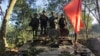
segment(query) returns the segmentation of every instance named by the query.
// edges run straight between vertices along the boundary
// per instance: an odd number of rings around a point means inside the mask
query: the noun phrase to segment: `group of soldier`
[[[38,16],[41,16],[39,18],[37,17],[38,15],[37,13],[34,13],[34,17],[32,17],[32,19],[29,24],[30,27],[31,25],[33,32],[33,36],[37,36],[39,28],[40,26],[40,34],[42,35],[46,35],[47,33],[48,25],[49,27],[49,29],[56,29],[56,24],[58,24],[58,25],[60,29],[64,29],[65,25],[66,27],[66,22],[63,12],[61,15],[59,19],[60,20],[58,20],[58,16],[55,16],[53,11],[52,13],[51,11],[51,15],[52,16],[48,17],[44,14],[47,12],[43,11],[41,15]],[[57,20],[59,21],[57,23]]]

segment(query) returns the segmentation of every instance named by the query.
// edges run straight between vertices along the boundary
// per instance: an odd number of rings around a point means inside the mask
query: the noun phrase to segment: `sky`
[[[6,13],[6,11],[8,4],[8,0],[6,0],[2,2],[1,6],[4,14]],[[44,4],[45,3],[43,1],[44,1],[46,2],[45,5],[47,3],[49,2],[47,2],[46,1],[48,0],[45,0],[37,0],[36,6],[43,6]],[[93,20],[92,24],[98,23],[97,22],[97,21],[93,16]],[[0,14],[0,25],[2,23],[1,18],[4,18],[2,17],[1,16]]]
[[[8,0],[3,1],[5,0],[3,0],[2,4],[0,4],[0,5],[2,9],[4,15],[6,12],[6,11],[8,4]],[[0,26],[1,27],[2,20],[1,19],[3,19],[3,17],[4,16],[0,15]]]

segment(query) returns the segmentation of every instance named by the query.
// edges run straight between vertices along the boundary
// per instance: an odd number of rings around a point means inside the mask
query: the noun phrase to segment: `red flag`
[[[66,17],[67,15],[69,19],[72,24],[72,25],[74,29],[75,33],[77,33],[81,30],[79,29],[82,29],[84,24],[83,23],[81,19],[81,2],[83,1],[79,0],[73,0],[67,5],[65,5],[64,10]]]

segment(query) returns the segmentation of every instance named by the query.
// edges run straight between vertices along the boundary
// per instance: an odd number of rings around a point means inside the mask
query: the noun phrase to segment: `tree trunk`
[[[96,3],[98,15],[98,21],[100,25],[100,13],[99,6],[99,2],[100,1],[96,0]]]
[[[7,10],[4,18],[2,24],[0,32],[0,55],[4,53],[6,49],[7,48],[5,48],[7,43],[6,42],[6,31],[7,23],[10,17],[10,15],[17,0],[11,0],[11,2],[10,2]]]

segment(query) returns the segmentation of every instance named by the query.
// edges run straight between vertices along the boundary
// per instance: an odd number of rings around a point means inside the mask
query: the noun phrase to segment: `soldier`
[[[58,23],[60,28],[60,32],[62,36],[66,34],[64,33],[65,31],[67,35],[68,33],[69,35],[69,33],[68,29],[65,29],[65,27],[67,24],[67,23],[63,14],[61,14],[61,18],[60,18]]]
[[[29,24],[32,28],[33,32],[33,36],[37,36],[37,33],[39,25],[39,21],[37,17],[37,13],[34,13],[34,18],[32,18],[31,22]]]
[[[50,29],[55,29],[55,19],[56,19],[53,12],[51,12],[51,17],[49,19],[49,23]]]
[[[65,18],[63,14],[61,14],[61,18],[59,20],[59,27],[62,29],[64,29],[65,25],[66,25],[65,20]]]
[[[47,28],[47,24],[48,18],[45,14],[45,11],[41,12],[44,14],[40,15],[40,25],[41,31],[41,35],[44,34],[46,34]]]

